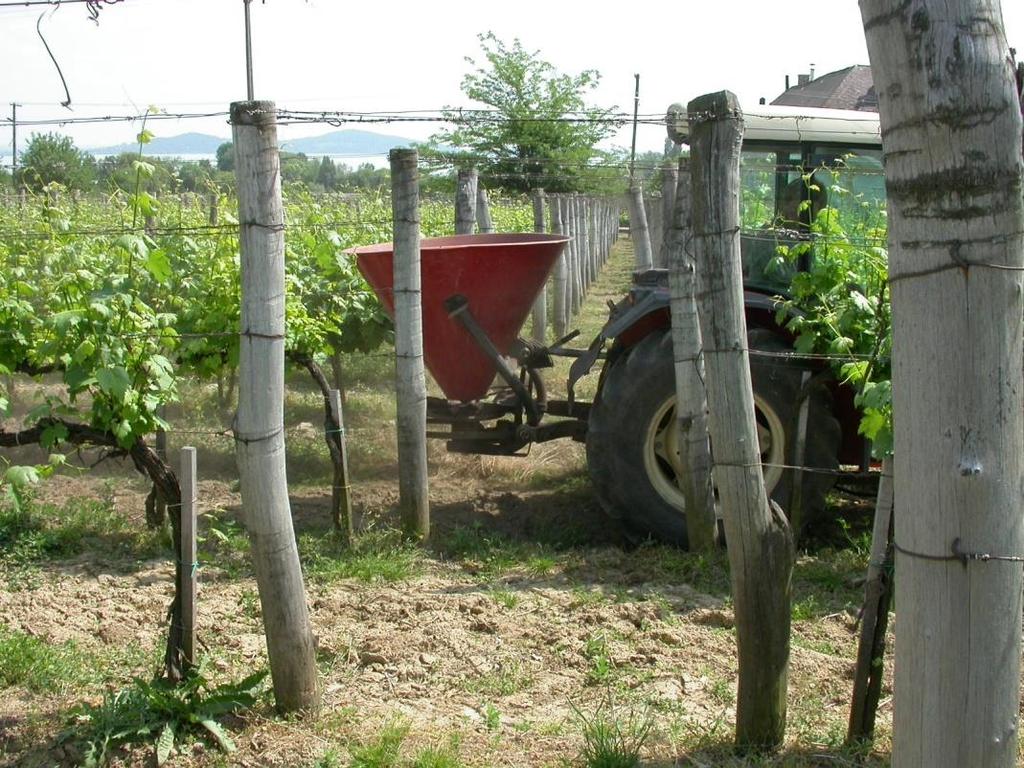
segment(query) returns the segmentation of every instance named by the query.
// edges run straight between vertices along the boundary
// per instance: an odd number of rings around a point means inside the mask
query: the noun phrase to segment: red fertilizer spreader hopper
[[[569,238],[542,234],[483,234],[421,239],[421,297],[425,364],[446,398],[428,397],[428,422],[433,425],[448,425],[451,429],[428,431],[428,436],[448,439],[449,451],[511,455],[530,443],[565,437],[584,438],[586,426],[585,408],[570,401],[549,401],[539,369],[552,366],[552,356],[571,352],[560,347],[577,334],[573,333],[549,348],[518,336],[535,300]],[[390,315],[394,318],[393,246],[391,242],[353,249],[358,267]],[[542,424],[545,414],[576,417]]]

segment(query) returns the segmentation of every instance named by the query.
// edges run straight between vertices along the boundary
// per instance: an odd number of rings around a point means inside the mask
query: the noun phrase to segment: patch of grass
[[[452,735],[446,745],[429,747],[419,752],[408,764],[409,768],[463,768],[464,764],[460,756],[460,741],[457,735]]]
[[[85,685],[98,682],[95,662],[71,641],[53,645],[0,623],[0,687],[21,687],[34,693],[47,694],[62,694]]]
[[[375,738],[360,745],[350,748],[351,761],[350,768],[396,768],[400,765],[399,761],[402,745],[410,730],[409,724],[403,720],[396,720],[387,724]]]
[[[95,499],[71,498],[63,505],[41,503],[28,497],[21,505],[0,502],[0,562],[7,573],[7,582],[16,581],[17,573],[45,562],[66,559],[88,551],[101,551],[110,556],[140,559],[155,556],[165,548],[164,534],[160,531],[140,530],[138,523],[128,519],[115,509],[112,498]]]
[[[806,621],[815,619],[821,616],[824,611],[824,608],[820,599],[816,594],[810,594],[793,601],[791,609],[791,614],[793,621]]]
[[[485,532],[482,526],[478,524],[470,527],[462,526],[456,527],[445,540],[439,543],[438,548],[441,554],[461,562],[466,570],[486,578],[494,578],[515,569],[521,569],[534,576],[546,576],[557,568],[561,561],[557,554],[548,548],[532,542],[517,541],[498,534]]]
[[[513,662],[508,664],[501,664],[498,669],[469,679],[465,683],[464,687],[469,692],[483,695],[496,696],[509,696],[529,688],[533,683],[533,677],[518,664]]]
[[[730,682],[722,677],[714,677],[711,681],[708,692],[717,702],[724,706],[731,706],[735,701],[735,692]]]
[[[322,535],[302,534],[298,541],[300,553],[310,579],[322,583],[328,583],[344,579],[354,579],[369,583],[390,583],[408,580],[418,574],[422,568],[422,554],[420,549],[405,539],[399,530],[382,528],[369,530],[358,536],[351,550],[345,548],[338,537],[333,534]]]
[[[583,745],[577,759],[586,768],[636,768],[639,764],[641,750],[652,734],[654,723],[649,713],[630,709],[625,712],[617,712],[610,700],[603,703],[592,715],[588,716],[574,704],[571,705],[579,724]]]
[[[697,590],[707,594],[728,594],[730,589],[727,554],[723,551],[703,552],[689,552],[673,547],[652,543],[646,543],[630,554],[633,567],[647,576],[647,580],[652,581],[687,584]]]
[[[510,610],[515,608],[518,604],[520,598],[516,593],[509,590],[496,588],[491,590],[490,595],[493,600],[499,605]]]

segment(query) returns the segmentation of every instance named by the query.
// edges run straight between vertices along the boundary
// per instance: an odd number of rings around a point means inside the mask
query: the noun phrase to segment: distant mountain
[[[344,129],[317,136],[282,140],[281,148],[286,151],[314,156],[331,155],[384,155],[392,148],[409,146],[413,143],[412,139],[360,130]],[[144,149],[144,154],[156,156],[213,155],[221,144],[230,139],[199,133],[186,133],[181,135],[154,138]],[[114,155],[138,150],[138,144],[121,144],[112,146],[93,148],[85,150],[96,155]]]
[[[412,144],[413,140],[401,137],[353,129],[344,129],[317,136],[286,140],[281,142],[282,149],[292,152],[301,153],[314,156],[329,155],[381,155],[396,147],[406,147]]]
[[[215,154],[217,147],[229,139],[206,134],[192,132],[168,137],[157,137],[144,146],[144,154],[156,156],[202,155],[211,155]],[[129,152],[138,152],[138,143],[129,143],[111,146],[87,149],[89,153],[97,155],[113,155]]]

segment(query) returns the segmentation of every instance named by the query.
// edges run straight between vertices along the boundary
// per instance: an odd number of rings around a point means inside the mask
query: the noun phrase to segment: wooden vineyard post
[[[423,540],[429,536],[430,527],[426,438],[426,390],[423,352],[420,259],[420,226],[418,153],[411,149],[393,149],[389,155],[391,165],[394,233],[393,269],[394,279],[396,378],[399,488],[399,506],[403,528],[407,536]],[[472,171],[473,184],[477,173]],[[460,170],[460,190],[463,174]]]
[[[888,213],[889,277],[892,311],[892,410],[894,417],[894,522],[896,631],[894,673],[893,767],[898,768],[972,766],[1007,768],[1018,764],[1024,516],[1021,512],[1021,478],[1024,473],[1024,287],[1024,170],[1021,154],[1022,117],[999,4],[982,0],[923,0],[906,7],[879,0],[860,0],[872,72],[878,89]]]
[[[546,336],[547,314],[547,285],[546,282],[539,292],[532,309],[532,338],[540,343],[544,343]],[[546,232],[545,219],[545,195],[543,189],[536,189],[532,197],[534,224],[534,232],[542,234]]]
[[[651,246],[643,197],[643,189],[641,185],[637,184],[629,188],[630,232],[633,243],[636,269],[641,270],[651,269],[653,265]]]
[[[484,186],[478,183],[477,189],[476,206],[476,217],[479,233],[484,234],[490,234],[495,232],[495,229],[489,208],[489,202],[487,192]]]
[[[565,337],[568,319],[567,312],[567,264],[568,244],[559,256],[555,266],[552,295],[553,301],[553,329],[556,340]],[[559,235],[564,235],[564,227],[562,217],[561,195],[555,195],[548,198],[552,234]]]
[[[779,507],[769,502],[763,480],[746,341],[739,226],[739,163],[743,116],[734,93],[721,92],[700,97],[688,105],[691,139],[692,210],[697,267],[700,322],[705,360],[711,442],[714,446],[715,475],[728,545],[739,662],[735,743],[742,750],[772,750],[781,745],[785,728],[790,626],[790,585],[795,545],[786,519]]]
[[[338,455],[334,465],[332,489],[332,510],[334,514],[334,527],[341,535],[343,544],[347,547],[351,547],[354,540],[354,529],[350,478],[347,457],[347,436],[345,431],[342,399],[340,389],[330,389],[331,420],[328,424],[331,442]]]
[[[475,168],[458,169],[455,202],[455,235],[474,234],[477,217],[477,197],[478,175]]]
[[[180,471],[181,505],[180,528],[180,556],[182,565],[181,604],[182,628],[182,641],[181,646],[184,668],[195,666],[196,632],[196,605],[198,569],[196,531],[198,490],[197,485],[197,469],[196,448],[184,446],[181,450]]]
[[[214,227],[218,225],[219,215],[218,209],[219,203],[219,195],[216,191],[211,191],[208,196],[208,202],[209,210],[208,219],[209,225]]]
[[[875,508],[871,550],[865,585],[865,599],[860,622],[860,631],[847,739],[847,744],[854,745],[873,739],[875,719],[882,681],[885,640],[892,594],[892,527],[894,500],[893,493],[893,461],[891,456],[883,460]]]
[[[671,195],[675,203],[666,240],[669,275],[672,342],[675,365],[676,407],[679,458],[682,471],[681,485],[685,502],[686,527],[690,549],[694,551],[710,551],[716,546],[717,528],[710,448],[708,438],[707,398],[699,316],[696,298],[697,275],[694,260],[686,251],[691,229],[691,202],[689,169],[685,160],[680,160],[680,168],[674,176],[678,182],[678,190]]]
[[[662,238],[662,246],[659,252],[656,262],[659,267],[670,267],[668,247],[672,235],[671,231],[675,225],[675,203],[680,174],[678,165],[667,161],[662,168],[663,179],[662,184],[662,219],[664,231]],[[687,182],[687,191],[689,188],[689,182]],[[687,221],[689,216],[687,212]]]
[[[291,515],[285,468],[285,445],[283,423],[285,326],[284,224],[274,102],[233,102],[231,109],[239,206],[242,299],[238,397],[235,437],[245,521],[251,543],[253,565],[259,591],[276,705],[281,712],[318,709],[320,703],[314,642]]]

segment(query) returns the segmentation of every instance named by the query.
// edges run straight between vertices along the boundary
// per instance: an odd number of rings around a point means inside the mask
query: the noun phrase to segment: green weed
[[[163,679],[148,681],[137,679],[128,687],[117,692],[106,694],[99,705],[85,704],[72,710],[73,725],[61,736],[61,740],[74,739],[85,743],[85,765],[102,766],[107,763],[113,750],[122,745],[154,742],[155,763],[160,766],[168,760],[175,746],[187,732],[201,731],[211,736],[222,751],[228,753],[235,751],[235,744],[216,718],[254,706],[266,671],[259,672],[237,683],[214,686],[204,676],[201,669],[195,669],[178,686]]]
[[[634,708],[624,713],[617,712],[609,699],[589,717],[573,703],[571,705],[580,727],[583,743],[578,759],[585,768],[636,768],[639,764],[641,750],[651,735],[654,724],[649,712],[638,713]]]
[[[586,674],[586,684],[591,685],[600,685],[608,683],[614,666],[608,652],[607,639],[603,634],[593,635],[587,639],[583,651],[584,656],[590,661],[591,665]]]

